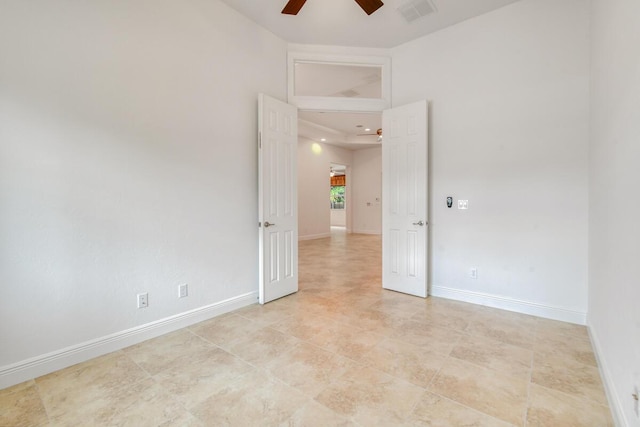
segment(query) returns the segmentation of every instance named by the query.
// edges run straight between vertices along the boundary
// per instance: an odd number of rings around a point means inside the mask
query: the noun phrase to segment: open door
[[[428,187],[427,183],[428,171],[428,151],[427,146],[428,124],[428,106],[426,100],[383,111],[383,121],[384,137],[382,145],[383,181],[383,288],[426,298],[428,290],[427,272],[428,242]]]
[[[259,301],[262,304],[298,291],[298,240],[297,217],[297,108],[260,93],[258,118],[259,126]]]

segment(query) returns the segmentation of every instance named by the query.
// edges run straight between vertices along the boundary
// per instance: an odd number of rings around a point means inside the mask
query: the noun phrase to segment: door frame
[[[392,107],[391,57],[384,54],[372,55],[374,54],[360,55],[349,53],[347,49],[340,50],[334,48],[332,52],[325,49],[312,46],[297,45],[293,50],[287,52],[287,102],[297,107],[299,111],[328,111],[342,113],[377,113],[382,114],[384,110]],[[313,96],[296,96],[295,79],[296,63],[310,63],[334,65],[376,67],[381,69],[381,95],[380,99]],[[352,165],[347,165],[347,201],[350,207],[352,190],[350,186],[351,181]],[[353,209],[347,209],[347,233],[353,232]]]
[[[387,56],[367,56],[344,54],[335,54],[318,51],[311,48],[307,50],[289,51],[287,55],[288,71],[288,102],[297,107],[299,111],[321,111],[371,113],[381,113],[385,110],[393,108],[392,101],[391,74],[391,58]],[[331,64],[382,66],[382,99],[359,99],[312,96],[295,96],[295,65],[297,61]],[[426,217],[428,222],[431,215],[432,206],[431,199],[432,189],[431,170],[431,132],[431,105],[429,101],[425,100],[427,104],[427,185],[426,189],[427,207]],[[426,244],[426,256],[425,265],[427,272],[426,279],[426,296],[430,295],[431,286],[432,264],[432,240],[431,233],[427,231]],[[347,232],[353,232],[352,210],[347,211]],[[347,200],[352,192],[348,186],[347,191]],[[347,173],[351,172],[351,165],[347,165]],[[384,238],[384,223],[380,234]],[[351,184],[351,179],[347,179],[347,186]]]

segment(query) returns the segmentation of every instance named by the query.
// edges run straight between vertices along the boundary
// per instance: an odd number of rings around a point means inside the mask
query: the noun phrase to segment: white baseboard
[[[97,357],[194,324],[257,302],[258,296],[257,292],[252,292],[165,318],[129,329],[72,346],[6,366],[0,367],[0,390],[11,386]]]
[[[299,236],[298,239],[299,241],[306,240],[312,240],[316,239],[332,237],[330,232],[328,233],[323,233],[312,235]]]
[[[381,231],[377,230],[354,230],[353,233],[356,234],[363,234],[376,235],[380,235],[382,234]]]
[[[482,293],[439,286],[432,286],[430,294],[433,296],[456,300],[512,311],[550,319],[573,323],[575,324],[586,325],[586,313],[525,301]]]
[[[596,333],[589,323],[588,328],[589,334],[596,358],[600,375],[603,380],[604,387],[612,417],[615,425],[620,427],[625,426],[630,426],[624,414],[621,398],[617,393],[613,383],[611,373],[606,361],[602,356],[602,348]]]

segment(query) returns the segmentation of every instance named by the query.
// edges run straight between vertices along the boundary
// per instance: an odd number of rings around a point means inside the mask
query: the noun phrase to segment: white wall
[[[335,226],[346,227],[346,209],[331,209],[330,212],[330,224],[331,226]]]
[[[353,196],[351,206],[353,213],[353,233],[376,234],[381,234],[382,230],[382,211],[381,207],[382,177],[382,158],[381,147],[367,148],[353,151],[352,184],[352,190]]]
[[[165,318],[235,300],[245,303],[255,300],[257,289],[257,93],[262,92],[281,99],[286,99],[286,44],[217,0],[185,0],[117,2],[102,0],[83,2],[59,0],[35,1],[5,0],[0,15],[0,329],[0,388],[125,343],[116,339],[119,334]],[[149,308],[136,309],[136,293],[149,292]],[[177,299],[179,283],[189,283],[189,298]],[[100,347],[100,340],[109,335],[111,344]]]
[[[575,322],[585,322],[587,307],[587,187],[589,72],[589,5],[583,0],[524,0],[398,47],[392,50],[394,107],[421,99],[430,99],[430,189],[431,277],[432,293]],[[469,210],[446,209],[446,196],[469,200]],[[471,267],[478,267],[478,280],[470,279],[468,272]]]
[[[352,161],[352,151],[334,146],[315,142],[306,138],[300,137],[298,147],[298,230],[300,239],[310,239],[326,237],[330,236],[330,205],[329,201],[330,189],[330,182],[329,175],[331,163],[349,166]],[[350,199],[350,183],[347,177],[347,206],[349,206]]]
[[[591,121],[589,235],[589,322],[608,388],[610,404],[620,426],[640,426],[640,417],[634,413],[631,393],[640,391],[640,287],[637,270],[640,253],[640,202],[638,198],[640,182],[640,70],[640,2],[633,0],[592,0]]]

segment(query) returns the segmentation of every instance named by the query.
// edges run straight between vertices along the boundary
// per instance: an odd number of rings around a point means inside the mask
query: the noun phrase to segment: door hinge
[[[259,149],[263,148],[262,147],[261,141],[262,143],[262,136],[260,131],[258,137],[259,145]]]

